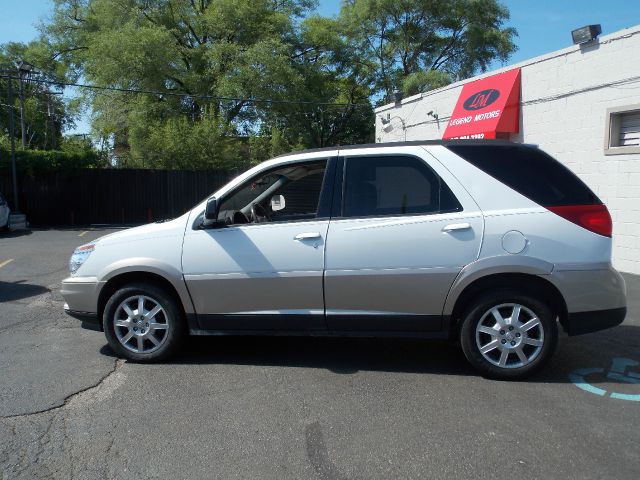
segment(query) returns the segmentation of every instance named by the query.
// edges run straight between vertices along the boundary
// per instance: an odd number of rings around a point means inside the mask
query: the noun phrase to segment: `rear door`
[[[367,149],[345,154],[341,159],[343,188],[339,196],[339,212],[330,222],[325,253],[325,301],[328,329],[342,331],[359,331],[434,332],[443,329],[442,310],[447,293],[453,281],[463,267],[478,258],[483,229],[483,217],[476,204],[449,172],[421,147],[411,147],[398,154],[398,149]]]

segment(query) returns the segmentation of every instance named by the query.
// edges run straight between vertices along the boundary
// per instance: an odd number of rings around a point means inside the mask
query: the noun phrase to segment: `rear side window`
[[[344,202],[343,217],[362,216],[375,216],[436,213],[458,211],[463,209],[451,191],[436,173],[423,161],[414,157],[392,156],[382,157],[352,157],[346,159]]]
[[[602,203],[598,198],[578,177],[562,164],[544,152],[536,148],[516,145],[456,145],[446,147],[475,166],[521,194],[542,206],[592,205]]]

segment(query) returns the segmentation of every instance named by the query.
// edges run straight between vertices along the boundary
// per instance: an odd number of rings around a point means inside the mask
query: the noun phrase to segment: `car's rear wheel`
[[[487,293],[477,298],[465,313],[461,330],[461,344],[466,357],[475,368],[487,377],[503,379],[516,379],[526,377],[544,365],[551,357],[556,347],[558,332],[555,314],[546,303],[525,293],[505,289]]]
[[[153,284],[138,283],[122,287],[113,294],[106,304],[103,317],[103,325],[106,337],[112,349],[120,356],[139,362],[164,360],[174,353],[178,348],[184,336],[184,323],[181,312],[172,296],[163,289]]]

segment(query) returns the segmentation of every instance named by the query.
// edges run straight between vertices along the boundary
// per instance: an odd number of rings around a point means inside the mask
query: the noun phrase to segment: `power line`
[[[348,107],[366,106],[370,107],[370,103],[321,102],[298,100],[251,99],[234,97],[230,97],[202,94],[193,94],[129,88],[93,85],[32,78],[24,78],[25,81],[65,87],[73,87],[104,91],[111,91],[123,93],[146,94],[161,96],[170,96],[188,98],[199,98],[211,100],[253,103],[304,105],[325,106]],[[19,80],[19,77],[8,75],[0,75],[0,78],[12,79]]]
[[[597,84],[582,88],[549,96],[523,101],[519,104],[522,106],[526,106],[530,105],[550,102],[604,88],[623,88],[622,85],[627,85],[636,83],[640,81],[640,76],[635,76],[615,81]],[[407,128],[428,124],[438,123],[441,121],[448,121],[452,116],[442,116],[435,120],[426,120],[407,125]]]

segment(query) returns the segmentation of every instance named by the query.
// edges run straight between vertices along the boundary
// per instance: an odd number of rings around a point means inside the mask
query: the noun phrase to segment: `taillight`
[[[608,237],[612,237],[612,220],[607,208],[604,204],[599,204],[595,205],[580,205],[558,206],[547,206],[546,208],[552,212],[592,232]]]

